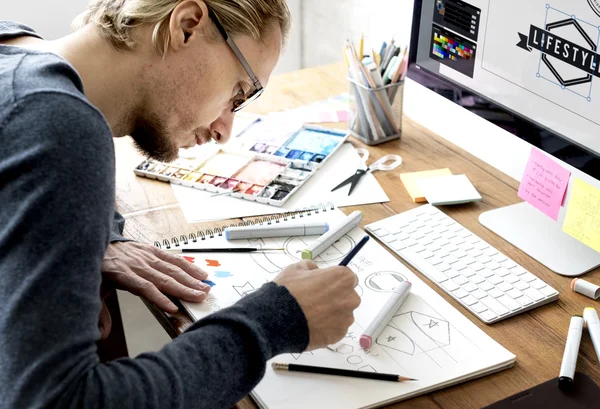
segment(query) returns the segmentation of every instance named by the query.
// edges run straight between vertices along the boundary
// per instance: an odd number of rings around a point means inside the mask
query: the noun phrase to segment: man
[[[145,296],[168,310],[174,309],[159,290],[193,301],[203,301],[208,289],[199,282],[206,274],[190,264],[148,245],[124,241],[114,230],[123,220],[114,216],[114,155],[112,138],[130,134],[142,150],[157,159],[172,160],[179,148],[214,140],[223,143],[229,138],[234,112],[260,93],[276,63],[289,25],[289,13],[283,0],[94,0],[81,18],[79,31],[53,42],[42,41],[31,29],[11,22],[0,23],[0,408],[228,408],[249,392],[264,375],[266,361],[277,354],[319,348],[342,338],[353,321],[352,313],[361,301],[354,290],[357,278],[348,268],[317,269],[315,263],[303,262],[287,267],[276,279],[234,305],[194,324],[189,330],[158,352],[100,365],[94,343],[109,330],[104,319],[99,327],[101,285],[111,284]]]

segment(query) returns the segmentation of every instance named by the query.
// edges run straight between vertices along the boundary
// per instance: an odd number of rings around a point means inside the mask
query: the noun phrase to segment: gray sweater
[[[146,353],[134,359],[122,359],[106,364],[99,364],[95,342],[99,339],[98,320],[100,309],[101,263],[114,226],[115,180],[115,161],[111,131],[104,117],[85,97],[81,79],[67,62],[56,55],[0,45],[0,408],[229,408],[253,389],[264,374],[266,361],[279,353],[304,351],[308,342],[308,326],[302,310],[287,288],[271,283],[232,306],[196,323],[185,333],[156,353]],[[14,23],[0,21],[0,40],[25,34],[37,36],[30,28]]]

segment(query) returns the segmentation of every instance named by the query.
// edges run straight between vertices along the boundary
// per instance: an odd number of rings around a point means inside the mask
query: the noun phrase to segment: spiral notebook
[[[420,381],[399,383],[293,372],[275,373],[268,365],[263,379],[251,394],[260,407],[276,409],[311,408],[371,408],[389,404],[512,367],[516,358],[458,311],[374,240],[370,240],[349,265],[359,277],[359,285],[356,289],[362,299],[361,305],[355,312],[355,322],[340,342],[327,348],[298,354],[286,354],[275,357],[276,361],[368,371],[392,373],[415,378]],[[286,266],[300,260],[300,254],[315,237],[310,236],[226,241],[221,230],[211,230],[171,239],[157,244],[166,247],[204,246],[283,247],[286,251],[257,253],[185,253],[187,258],[208,272],[210,280],[214,285],[205,302],[198,304],[183,302],[192,319],[198,320],[216,311],[231,305],[272,279]],[[361,349],[358,342],[361,334],[385,303],[395,287],[404,280],[412,282],[412,292],[369,351]],[[344,219],[344,214],[329,204],[283,215],[278,215],[260,220],[262,224],[286,223],[303,221],[326,221],[332,226]],[[321,267],[337,265],[366,233],[356,227],[314,260]]]

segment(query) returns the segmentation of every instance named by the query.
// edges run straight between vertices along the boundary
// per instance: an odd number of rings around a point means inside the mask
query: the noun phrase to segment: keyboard
[[[558,299],[558,291],[553,288],[435,207],[430,205],[425,205],[382,220],[366,226],[366,230],[485,323],[490,324],[554,301]]]

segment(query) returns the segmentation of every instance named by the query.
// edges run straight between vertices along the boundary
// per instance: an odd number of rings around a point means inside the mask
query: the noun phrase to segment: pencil
[[[200,253],[209,252],[207,253],[216,252],[226,252],[230,253],[237,252],[245,252],[268,251],[282,251],[286,248],[247,248],[243,247],[233,248],[227,248],[221,247],[219,248],[174,248],[166,249],[167,251],[179,253],[183,253],[202,252]]]
[[[416,379],[405,377],[395,374],[382,373],[351,370],[323,367],[296,364],[280,363],[272,363],[272,368],[275,370],[284,370],[294,372],[300,372],[342,376],[358,378],[380,380],[396,382],[411,381],[418,381]]]
[[[364,33],[361,32],[361,34],[359,44],[359,56],[360,60],[361,62],[364,56]]]

